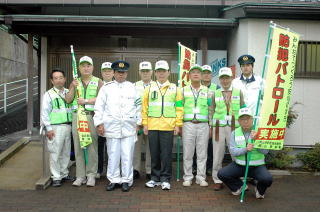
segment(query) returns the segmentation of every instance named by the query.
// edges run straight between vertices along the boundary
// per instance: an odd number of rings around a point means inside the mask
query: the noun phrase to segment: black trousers
[[[219,170],[217,175],[219,179],[225,183],[230,189],[233,192],[237,191],[243,184],[242,179],[241,181],[240,177],[244,177],[246,168],[247,167],[239,165],[234,162],[233,162]],[[261,195],[265,195],[264,194],[267,188],[271,186],[272,182],[272,176],[264,165],[259,165],[261,166],[249,166],[248,175],[248,177],[250,177],[258,181],[257,185],[257,189]]]
[[[173,136],[173,131],[167,131],[149,130],[148,135],[150,152],[151,156],[151,180],[153,180],[157,182],[170,182],[172,175],[172,158]]]
[[[101,174],[103,171],[105,155],[105,151],[106,139],[105,137],[98,136],[98,170],[97,172]]]

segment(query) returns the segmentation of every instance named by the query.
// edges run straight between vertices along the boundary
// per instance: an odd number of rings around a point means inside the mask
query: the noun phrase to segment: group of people
[[[211,82],[212,78],[212,68],[208,65],[194,65],[189,69],[190,84],[182,88],[173,83],[169,82],[170,68],[168,62],[164,60],[156,61],[154,70],[150,62],[144,61],[139,64],[140,81],[133,83],[126,80],[130,66],[126,61],[106,62],[101,65],[102,80],[92,75],[93,71],[93,60],[87,56],[80,58],[79,63],[80,78],[72,80],[69,89],[63,88],[66,80],[64,72],[58,69],[53,70],[50,76],[53,88],[46,92],[43,99],[41,116],[43,125],[47,128],[47,142],[50,155],[50,168],[52,176],[52,186],[60,186],[66,180],[72,180],[68,173],[71,131],[73,136],[76,164],[76,178],[71,185],[78,186],[85,184],[90,187],[95,186],[95,180],[103,173],[104,151],[106,145],[108,158],[106,175],[109,181],[106,187],[106,191],[111,191],[119,187],[125,192],[129,191],[133,184],[134,178],[139,177],[141,172],[141,155],[142,147],[146,147],[145,152],[145,171],[148,180],[144,186],[151,188],[161,186],[161,190],[170,190],[172,174],[172,152],[174,136],[181,135],[183,148],[183,186],[191,186],[195,174],[195,183],[201,186],[209,186],[206,177],[206,169],[212,167],[213,188],[217,191],[223,189],[223,183],[230,189],[232,194],[240,195],[243,183],[241,179],[244,175],[248,151],[252,154],[249,164],[249,176],[256,180],[255,194],[257,198],[264,198],[265,191],[272,183],[272,177],[265,167],[264,156],[268,151],[255,148],[250,140],[255,138],[256,134],[252,125],[259,95],[259,91],[263,91],[263,79],[252,72],[255,60],[251,55],[242,55],[238,60],[242,74],[235,80],[231,68],[224,67],[219,70],[219,86]],[[88,123],[86,127],[90,131],[92,143],[86,147],[86,152],[80,147],[79,135],[77,127],[77,110],[80,104],[84,107]],[[222,168],[222,163],[225,153],[227,145],[232,158],[232,163]],[[211,165],[207,165],[207,156],[212,157],[210,161]],[[193,173],[193,163],[196,163],[196,173]],[[152,81],[153,70],[157,81]]]

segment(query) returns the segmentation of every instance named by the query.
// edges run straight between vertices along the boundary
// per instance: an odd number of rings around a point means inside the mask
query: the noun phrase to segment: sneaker
[[[242,192],[242,185],[237,191],[233,192],[230,192],[234,195],[237,196],[241,194]],[[248,187],[247,184],[245,189],[247,192],[248,188]]]
[[[64,183],[62,182],[68,181],[73,182],[75,179],[76,178],[69,175],[65,176],[67,177],[62,178],[61,182]]]
[[[84,178],[75,178],[77,179],[73,182],[72,186],[77,186],[78,187],[86,183],[86,179]]]
[[[256,186],[255,188],[256,196],[257,199],[264,199],[264,195],[261,195],[258,190]]]
[[[196,180],[196,184],[198,184],[202,187],[207,187],[208,185],[208,183],[204,180]]]
[[[95,177],[90,176],[90,178],[89,176],[86,184],[88,187],[94,187],[95,185]]]
[[[146,187],[153,188],[156,186],[160,186],[162,184],[160,182],[156,182],[153,180],[148,181],[145,185]]]
[[[188,187],[192,185],[192,181],[188,180],[187,180],[183,182],[183,186]]]
[[[166,182],[162,182],[161,185],[162,190],[170,190],[171,188],[171,187],[170,183]]]

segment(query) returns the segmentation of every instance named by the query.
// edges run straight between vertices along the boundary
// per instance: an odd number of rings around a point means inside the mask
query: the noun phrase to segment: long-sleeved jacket
[[[104,124],[104,129],[105,131],[104,136],[110,138],[122,138],[132,136],[136,134],[136,126],[141,124],[141,100],[140,95],[137,91],[133,83],[127,81],[120,83],[116,81],[112,81],[103,86],[100,90],[96,100],[95,107],[94,105],[95,114],[93,118],[95,127],[101,124]]]

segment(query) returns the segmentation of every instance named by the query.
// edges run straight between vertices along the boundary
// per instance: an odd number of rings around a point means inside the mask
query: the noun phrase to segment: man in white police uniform
[[[107,177],[110,182],[106,187],[106,191],[113,191],[117,185],[122,184],[122,191],[126,192],[129,191],[133,183],[133,167],[132,162],[133,160],[134,146],[138,136],[136,135],[138,127],[141,123],[141,101],[140,94],[137,92],[133,83],[126,81],[127,73],[129,65],[126,61],[117,61],[112,64],[112,67],[115,72],[114,74],[115,80],[104,85],[101,89],[98,95],[94,109],[95,109],[94,121],[98,134],[107,138],[107,150],[108,156]]]
[[[258,100],[259,93],[260,89],[262,94],[264,86],[264,84],[263,79],[259,76],[253,73],[253,70],[255,59],[253,56],[249,55],[243,55],[238,58],[238,61],[242,72],[241,76],[233,80],[232,85],[234,88],[238,88],[239,89],[243,92],[245,104],[246,104],[246,107],[250,108],[253,113],[253,115],[256,115],[257,100]],[[259,106],[261,106],[262,102],[261,100]]]

